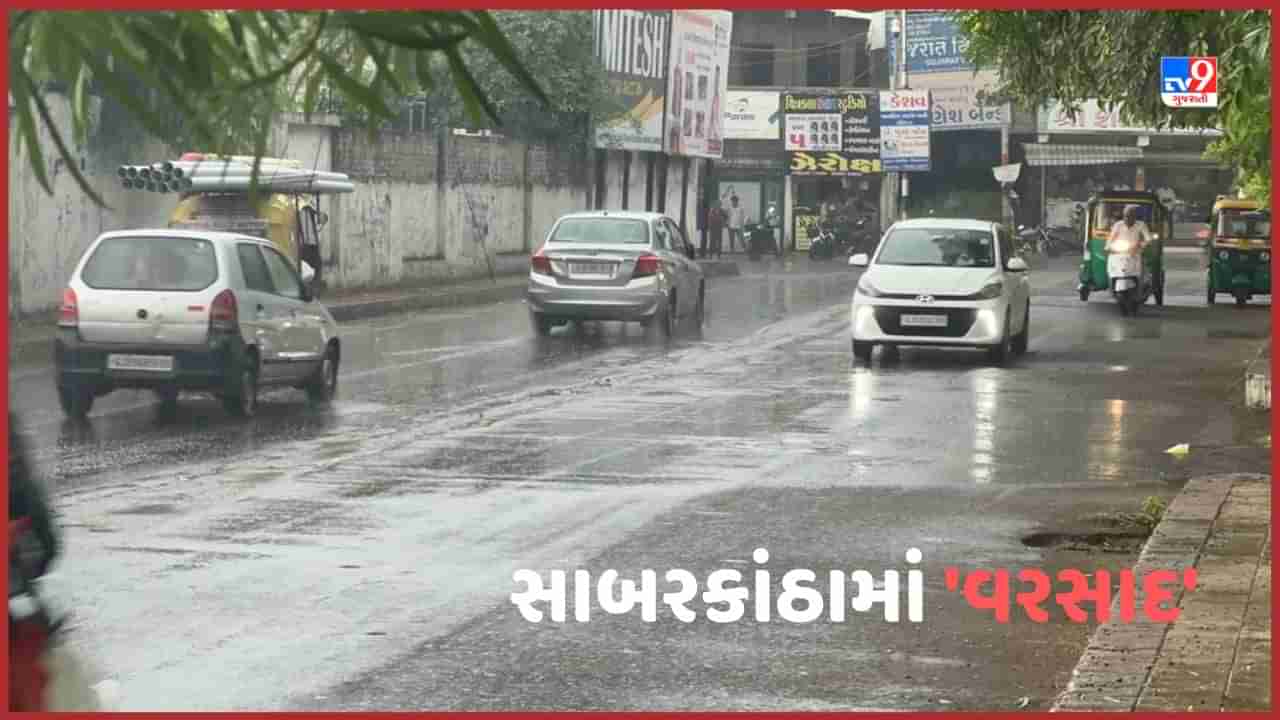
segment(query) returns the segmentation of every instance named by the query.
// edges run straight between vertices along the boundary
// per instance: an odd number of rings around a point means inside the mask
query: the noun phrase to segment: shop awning
[[[1135,162],[1143,159],[1143,149],[1133,146],[1085,145],[1045,144],[1024,143],[1027,164],[1031,166],[1080,166],[1118,164]]]

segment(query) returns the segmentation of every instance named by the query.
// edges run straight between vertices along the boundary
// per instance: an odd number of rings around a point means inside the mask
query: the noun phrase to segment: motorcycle
[[[827,223],[818,222],[816,226],[818,233],[811,243],[807,254],[811,260],[829,260],[833,258],[837,247],[837,241],[834,232]]]
[[[49,568],[58,554],[60,542],[51,522],[52,516],[42,491],[29,475],[29,468],[20,436],[14,431],[15,421],[10,414],[10,446],[9,469],[10,500],[9,543],[9,678],[10,712],[91,712],[115,709],[116,687],[113,681],[93,683],[90,665],[70,643],[66,614],[55,611],[47,591],[50,580]]]
[[[1116,252],[1109,253],[1107,259],[1107,268],[1111,291],[1124,315],[1136,315],[1151,293],[1151,284],[1145,275],[1141,255],[1128,252],[1122,247]]]
[[[1050,257],[1056,257],[1062,254],[1066,244],[1057,237],[1040,226],[1028,228],[1024,225],[1019,225],[1018,241],[1021,247],[1040,255]]]

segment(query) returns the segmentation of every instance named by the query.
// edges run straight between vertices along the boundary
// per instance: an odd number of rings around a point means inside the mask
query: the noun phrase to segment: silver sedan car
[[[532,256],[527,297],[533,324],[539,335],[548,335],[554,326],[580,320],[638,321],[647,327],[653,326],[666,336],[674,334],[680,319],[691,317],[700,329],[705,311],[705,275],[693,256],[693,248],[672,219],[659,213],[639,212],[595,211],[567,215],[556,221],[545,242]]]

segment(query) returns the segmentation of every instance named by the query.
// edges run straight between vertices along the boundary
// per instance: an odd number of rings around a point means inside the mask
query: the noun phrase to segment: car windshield
[[[1137,220],[1151,227],[1153,206],[1149,203],[1129,201],[1108,201],[1099,203],[1094,210],[1094,217],[1093,230],[1110,231],[1114,224],[1123,220],[1124,209],[1131,204],[1137,207]]]
[[[562,221],[555,230],[550,241],[556,243],[607,245],[617,244],[640,245],[649,243],[648,225],[644,220],[609,218],[570,218]]]
[[[117,237],[106,240],[99,244],[81,272],[81,280],[90,288],[111,290],[174,291],[190,292],[205,289],[217,279],[218,269],[213,244],[202,239],[164,237]]]
[[[995,267],[993,234],[989,231],[945,228],[903,228],[891,231],[884,240],[876,262],[881,265],[952,267]]]
[[[1265,239],[1271,236],[1271,222],[1269,213],[1259,213],[1254,211],[1236,210],[1223,210],[1220,214],[1217,232],[1220,237],[1231,238]]]

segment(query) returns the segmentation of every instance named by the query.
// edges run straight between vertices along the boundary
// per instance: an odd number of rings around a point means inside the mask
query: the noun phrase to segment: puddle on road
[[[1143,531],[1130,532],[1101,532],[1081,533],[1059,532],[1038,532],[1022,537],[1022,544],[1027,547],[1060,551],[1092,553],[1110,553],[1133,554],[1140,553],[1151,533]]]
[[[109,514],[118,515],[153,515],[176,514],[180,512],[176,505],[160,503],[161,504],[149,504],[137,505],[118,510],[113,511]]]

